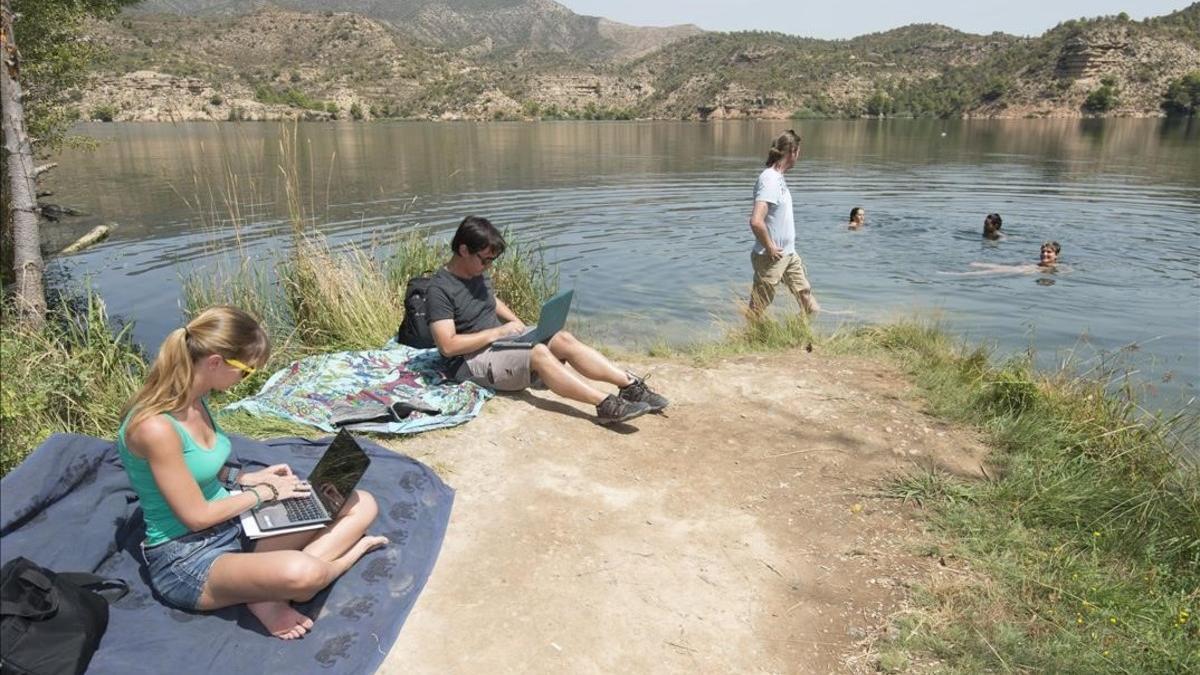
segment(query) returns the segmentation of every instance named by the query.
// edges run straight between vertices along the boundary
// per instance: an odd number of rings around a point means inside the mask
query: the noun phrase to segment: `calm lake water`
[[[832,324],[937,312],[953,330],[1010,354],[1033,348],[1046,366],[1071,351],[1088,366],[1106,354],[1121,352],[1154,406],[1177,409],[1193,397],[1200,377],[1200,123],[1150,120],[926,121],[640,122],[299,124],[305,202],[333,241],[388,244],[415,227],[445,237],[465,214],[479,214],[544,248],[548,261],[560,266],[562,286],[577,289],[573,314],[588,334],[611,344],[634,345],[660,340],[684,342],[716,335],[737,317],[737,305],[748,293],[751,189],[773,135],[794,125],[805,138],[801,162],[786,176],[794,197],[800,252]],[[152,349],[180,321],[180,277],[190,270],[209,270],[237,244],[264,262],[288,245],[279,125],[270,123],[83,125],[78,131],[99,140],[96,150],[64,152],[48,184],[56,202],[88,212],[47,229],[52,244],[65,244],[101,221],[121,223],[109,242],[54,264],[77,281],[90,278],[116,316],[136,322],[135,337]],[[974,263],[1034,263],[1041,241],[1062,242],[1064,269],[1053,275],[954,276]],[[1007,240],[984,243],[979,234],[987,212],[1002,213]],[[848,211],[858,204],[868,211],[868,226],[858,233],[845,230]],[[229,228],[227,201],[236,192],[246,227]],[[794,311],[794,302],[783,292],[776,300],[777,311]]]

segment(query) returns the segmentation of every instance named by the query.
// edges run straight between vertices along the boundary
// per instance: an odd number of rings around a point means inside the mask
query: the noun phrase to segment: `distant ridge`
[[[351,13],[389,24],[399,32],[439,47],[454,50],[482,47],[484,52],[524,50],[538,52],[559,52],[606,61],[628,60],[660,48],[669,42],[703,32],[691,24],[663,28],[629,26],[597,17],[579,15],[553,0],[283,0],[238,2],[229,0],[148,0],[135,6],[130,12],[138,14],[165,13],[192,16],[218,16],[245,15],[270,6],[301,12]]]
[[[1164,16],[1134,22],[1123,15],[1066,21],[1038,37],[969,34],[937,24],[916,24],[844,40],[823,40],[767,32],[707,33],[691,27],[641,28],[575,14],[552,0],[277,0],[273,3],[218,0],[149,0],[137,11],[94,26],[94,38],[110,47],[110,58],[95,64],[95,82],[78,96],[83,118],[135,120],[334,118],[482,119],[782,119],[792,117],[1053,117],[1158,115],[1169,84],[1200,68],[1200,2]]]

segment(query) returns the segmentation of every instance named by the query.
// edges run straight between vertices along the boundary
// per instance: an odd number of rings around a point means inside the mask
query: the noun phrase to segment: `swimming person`
[[[783,281],[793,294],[804,312],[810,314],[820,311],[820,306],[812,292],[803,263],[795,248],[795,230],[792,198],[783,175],[796,164],[799,156],[801,139],[795,131],[789,129],[773,141],[766,162],[766,167],[760,174],[754,187],[754,201],[749,223],[755,238],[751,259],[754,274],[750,302],[751,316],[761,316],[773,300],[776,286]]]
[[[252,316],[233,307],[211,307],[165,338],[144,384],[129,402],[116,439],[117,450],[144,512],[146,535],[141,548],[152,587],[167,602],[182,609],[208,611],[243,603],[271,634],[282,639],[297,639],[310,630],[314,622],[289,604],[308,600],[346,571],[367,552],[389,543],[385,537],[364,535],[378,512],[372,495],[357,489],[337,517],[323,528],[247,541],[238,516],[260,504],[309,494],[311,488],[283,463],[243,474],[225,464],[231,452],[231,442],[212,417],[205,398],[213,391],[227,390],[267,361],[270,353],[269,337]],[[226,490],[237,486],[239,495]]]
[[[977,268],[976,270],[964,272],[940,272],[940,274],[956,276],[980,276],[1000,274],[1035,274],[1041,272],[1054,272],[1059,270],[1059,256],[1061,252],[1061,245],[1056,241],[1047,241],[1041,245],[1038,263],[1032,263],[1011,265],[977,262],[970,263],[970,267]]]
[[[998,240],[1005,236],[1001,233],[1002,219],[1000,215],[996,213],[990,213],[985,217],[983,233],[983,238],[991,240]]]
[[[858,230],[865,225],[865,210],[861,207],[853,207],[850,212],[848,224],[848,229],[853,230]]]
[[[1061,245],[1056,241],[1048,241],[1043,243],[1040,250],[1038,267],[1047,268],[1057,266],[1059,256],[1061,252]]]

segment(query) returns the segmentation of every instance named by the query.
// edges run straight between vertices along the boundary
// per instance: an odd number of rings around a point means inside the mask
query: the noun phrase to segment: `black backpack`
[[[428,320],[427,294],[433,279],[431,272],[427,272],[421,275],[411,278],[408,282],[404,302],[404,316],[397,332],[396,341],[402,344],[421,349],[427,349],[435,346]]]
[[[117,589],[114,601],[128,592],[128,586],[121,580],[110,580],[86,573],[57,573],[41,567],[23,557],[17,557],[0,567],[0,672],[4,675],[51,675],[84,673],[108,625],[108,601],[94,590]]]

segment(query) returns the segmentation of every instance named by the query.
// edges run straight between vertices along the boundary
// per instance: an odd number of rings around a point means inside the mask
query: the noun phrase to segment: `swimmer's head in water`
[[[997,213],[990,213],[985,217],[983,234],[984,238],[995,239],[999,238],[1002,225],[1002,217]]]
[[[861,207],[853,207],[850,212],[849,221],[851,224],[860,225],[865,222],[865,210]]]
[[[1039,264],[1044,266],[1056,264],[1061,250],[1060,244],[1056,241],[1047,241],[1041,245],[1039,260]]]

